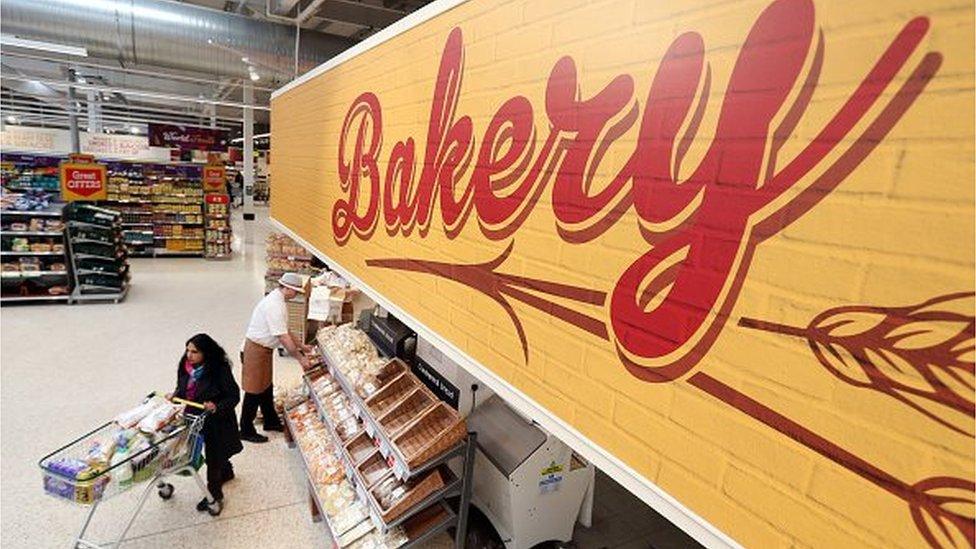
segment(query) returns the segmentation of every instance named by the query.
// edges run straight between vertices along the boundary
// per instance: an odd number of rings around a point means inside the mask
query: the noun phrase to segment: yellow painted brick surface
[[[661,172],[683,180],[694,175],[715,144],[726,104],[752,99],[753,89],[734,99],[727,95],[730,78],[747,36],[765,9],[789,4],[800,15],[804,0],[695,0],[688,3],[633,0],[470,0],[282,94],[272,100],[273,216],[427,327],[579,433],[599,451],[616,458],[706,522],[748,547],[923,547],[926,539],[912,521],[905,498],[870,481],[881,473],[906,486],[944,475],[973,483],[972,394],[952,408],[945,397],[919,406],[937,419],[951,418],[955,431],[879,388],[858,386],[829,369],[837,365],[813,353],[818,338],[832,338],[835,346],[893,346],[895,339],[845,340],[808,329],[815,318],[856,306],[881,307],[881,316],[946,295],[973,292],[976,257],[974,195],[974,19],[972,3],[960,0],[812,1],[814,36],[822,32],[824,55],[806,109],[779,143],[765,136],[763,161],[777,174],[821,142],[818,137],[907,24],[921,22],[919,44],[853,130],[786,194],[745,220],[751,232],[772,211],[798,196],[817,202],[790,225],[764,236],[742,259],[739,295],[705,324],[716,327],[713,341],[694,352],[680,347],[691,366],[665,383],[639,379],[648,369],[625,363],[630,341],[616,339],[611,296],[624,271],[663,241],[642,235],[632,196],[619,196],[622,212],[601,234],[575,241],[559,231],[555,179],[567,157],[545,164],[544,187],[519,228],[503,239],[486,238],[475,206],[458,235],[446,237],[437,196],[428,232],[388,236],[381,211],[373,235],[338,242],[331,221],[337,201],[348,198],[338,164],[355,149],[356,120],[342,152],[338,144],[349,109],[363,92],[375,93],[383,118],[378,170],[382,181],[393,145],[411,138],[415,146],[412,186],[418,185],[426,161],[432,101],[442,52],[453,28],[462,32],[463,61],[453,122],[467,116],[472,126],[471,162],[459,173],[453,194],[459,197],[471,179],[489,123],[504,103],[517,96],[532,105],[534,163],[552,126],[546,92],[549,77],[559,60],[573,60],[576,80],[566,95],[588,101],[618,77],[633,91],[622,107],[596,137],[605,156],[584,163],[594,173],[581,190],[595,196],[632,160],[650,90],[675,39],[700,39],[711,80],[698,128],[678,167],[673,149]],[[473,286],[459,281],[460,271],[445,277],[366,265],[375,259],[409,259],[467,266],[488,263],[509,250],[507,260]],[[936,61],[934,76],[882,136],[871,123],[894,113],[893,99],[922,60]],[[779,129],[802,86],[797,80],[769,126]],[[673,220],[672,234],[715,221],[697,210],[683,225]],[[563,285],[528,289],[499,274]],[[700,268],[723,278],[718,258],[706,256]],[[916,359],[913,368],[949,359],[934,352]],[[846,373],[863,382],[863,369],[847,355]],[[665,185],[650,196],[658,205],[667,203],[672,188]],[[835,189],[825,193],[816,186],[843,170]],[[717,211],[730,212],[742,196],[732,193]],[[726,152],[718,162],[733,167],[744,156]],[[360,188],[358,214],[365,212],[371,192]],[[867,472],[844,461],[845,453],[864,461]],[[767,189],[772,183],[761,176],[747,184]],[[762,72],[772,72],[781,56],[771,56]],[[814,63],[811,42],[801,75]],[[867,157],[849,171],[851,159],[863,151]],[[529,296],[530,304],[513,297],[512,287]],[[944,339],[952,332],[943,326],[930,332]],[[637,117],[628,129],[623,121],[631,108]],[[516,333],[518,324],[525,330],[526,349]],[[719,230],[704,238],[731,238]],[[498,303],[509,302],[515,321]],[[686,115],[679,135],[692,124]],[[492,191],[504,197],[512,186]],[[734,286],[728,277],[722,296]]]

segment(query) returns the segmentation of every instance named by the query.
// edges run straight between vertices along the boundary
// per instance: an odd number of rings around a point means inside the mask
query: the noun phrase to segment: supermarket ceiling
[[[195,0],[178,2],[165,0],[4,0],[0,5],[0,105],[6,122],[64,128],[73,109],[83,129],[99,118],[106,131],[137,131],[150,121],[205,126],[213,121],[217,126],[239,131],[246,83],[254,89],[255,121],[259,128],[266,125],[271,91],[428,3],[430,0]],[[74,99],[69,97],[70,82],[74,82]],[[296,50],[295,27],[301,28]]]

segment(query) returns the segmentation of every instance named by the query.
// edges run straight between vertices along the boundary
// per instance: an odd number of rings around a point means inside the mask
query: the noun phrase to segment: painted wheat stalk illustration
[[[974,294],[968,292],[939,296],[918,305],[901,307],[883,307],[860,305],[837,307],[819,314],[804,328],[743,317],[738,324],[745,327],[804,338],[821,364],[836,377],[852,385],[880,392],[892,397],[939,423],[959,433],[973,436],[974,392],[976,377],[974,370]]]

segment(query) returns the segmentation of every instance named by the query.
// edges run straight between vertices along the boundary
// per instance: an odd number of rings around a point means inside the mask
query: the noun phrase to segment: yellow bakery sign
[[[275,96],[271,106],[276,187],[272,216],[413,317],[723,531],[746,545],[973,546],[974,327],[973,168],[973,22],[970,8],[949,2],[850,3],[802,0],[749,2],[729,8],[707,4],[534,2],[493,3],[471,0]]]

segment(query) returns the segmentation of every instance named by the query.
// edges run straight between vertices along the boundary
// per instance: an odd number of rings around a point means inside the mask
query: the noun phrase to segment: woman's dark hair
[[[230,361],[224,349],[211,337],[208,334],[200,333],[193,336],[187,340],[186,345],[192,344],[203,354],[203,363],[207,365],[214,366],[225,365],[230,367]]]

